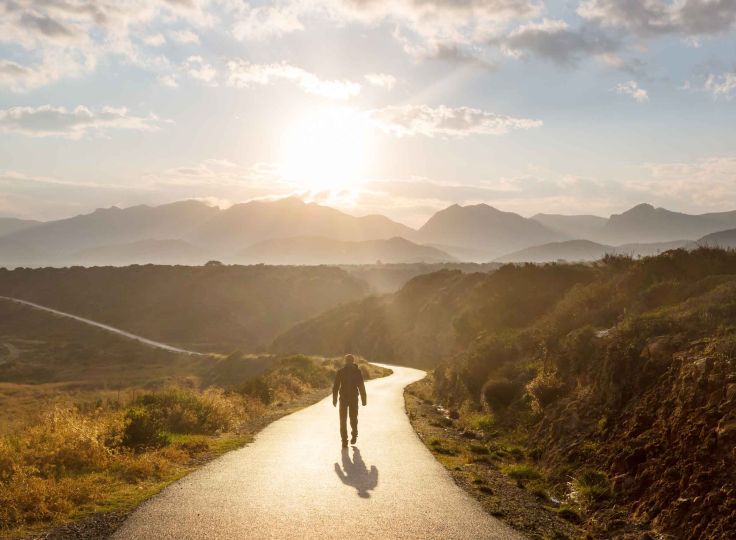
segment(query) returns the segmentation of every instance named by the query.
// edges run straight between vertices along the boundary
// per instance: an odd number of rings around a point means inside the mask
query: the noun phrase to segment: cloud
[[[542,126],[542,121],[529,119],[506,116],[467,107],[450,108],[446,106],[432,107],[425,105],[406,105],[402,106],[391,106],[380,109],[376,109],[368,112],[369,118],[383,131],[400,137],[405,136],[423,135],[429,137],[440,137],[457,138],[472,135],[500,135],[515,129],[528,129]]]
[[[733,29],[736,24],[736,2],[728,0],[583,0],[576,11],[581,17],[605,26],[622,28],[638,36],[647,37],[668,34],[677,34],[690,37],[723,33]]]
[[[246,88],[258,85],[262,86],[271,84],[280,80],[293,82],[306,93],[317,95],[331,99],[340,100],[346,100],[360,93],[361,85],[352,81],[342,80],[329,80],[321,79],[316,75],[303,69],[286,63],[266,64],[253,64],[240,60],[230,60],[228,64],[229,73],[228,80],[228,85],[239,88]]]
[[[267,5],[252,7],[245,3],[240,5],[240,12],[232,29],[233,38],[240,40],[261,40],[274,37],[279,37],[285,34],[303,30],[304,26],[300,20],[300,13],[303,8],[299,3],[289,3],[282,5]]]
[[[363,76],[370,85],[388,90],[392,90],[396,83],[396,78],[390,74],[380,73],[370,73]]]
[[[668,204],[686,208],[698,208],[703,211],[716,210],[732,210],[732,201],[736,199],[736,156],[718,156],[687,162],[651,163],[643,165],[644,173],[641,178],[627,184],[627,189],[640,193],[644,193],[660,201],[661,204]]]
[[[736,72],[729,72],[720,75],[710,74],[706,79],[704,85],[704,89],[710,93],[716,98],[724,98],[730,100],[736,95]]]
[[[159,129],[159,121],[155,116],[143,117],[131,115],[125,108],[104,107],[95,111],[83,106],[79,106],[73,110],[68,110],[63,107],[54,107],[50,105],[46,105],[38,107],[16,107],[0,111],[0,131],[36,137],[43,137],[54,136],[72,139],[78,139],[92,132],[102,132],[112,129],[123,129],[139,131],[154,131]]]
[[[649,101],[648,92],[644,89],[639,87],[638,82],[631,80],[626,82],[618,84],[614,89],[619,95],[627,95],[639,103],[644,103]]]
[[[206,62],[204,60],[201,56],[189,56],[184,64],[184,68],[187,74],[192,78],[206,83],[215,84],[214,80],[217,76],[217,72],[215,68]]]
[[[612,38],[606,35],[596,28],[585,26],[572,30],[565,21],[545,19],[540,22],[526,24],[519,27],[499,42],[504,52],[515,57],[531,55],[560,64],[573,64],[578,62],[581,58],[596,55],[610,54],[618,48],[618,43]]]
[[[163,34],[159,33],[156,34],[152,34],[144,37],[142,41],[147,45],[154,47],[158,47],[165,44],[166,40]]]
[[[210,11],[214,5],[226,0],[9,0],[0,2],[0,43],[19,49],[23,52],[12,60],[7,58],[2,60],[4,68],[0,74],[0,85],[15,91],[24,91],[51,83],[63,78],[76,76],[93,70],[102,58],[113,55],[149,69],[157,65],[148,58],[145,48],[163,44],[162,35],[149,35],[152,22],[158,21],[165,25],[172,25],[178,22],[197,27],[212,26],[217,17]],[[192,41],[196,35],[190,30],[182,30],[171,34]],[[16,69],[10,70],[12,63]]]
[[[200,43],[200,39],[198,35],[194,32],[187,29],[183,30],[169,32],[169,36],[175,41],[179,43],[186,44],[196,44]]]
[[[245,40],[264,39],[304,30],[306,21],[319,16],[343,25],[351,23],[366,25],[387,24],[394,29],[394,37],[399,40],[407,54],[419,57],[436,57],[443,48],[453,50],[468,49],[454,58],[465,58],[473,56],[473,46],[485,45],[489,38],[500,35],[505,28],[514,21],[538,16],[542,9],[542,2],[533,0],[284,0],[273,5],[261,5],[255,8],[245,3],[232,7],[235,20],[233,34],[238,39]]]

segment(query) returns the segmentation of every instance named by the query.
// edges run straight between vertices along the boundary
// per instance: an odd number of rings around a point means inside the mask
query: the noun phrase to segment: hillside
[[[697,240],[696,244],[702,246],[716,247],[733,249],[736,248],[736,229],[731,229],[727,230],[721,231],[707,235]]]
[[[508,263],[515,262],[527,262],[538,263],[560,261],[569,261],[573,262],[598,260],[613,250],[613,246],[601,244],[588,240],[570,240],[561,242],[554,242],[527,248],[497,258],[496,262]]]
[[[378,294],[394,293],[400,289],[408,282],[417,276],[434,273],[443,270],[458,270],[466,273],[491,272],[497,270],[501,265],[496,263],[444,262],[442,263],[387,264],[361,265],[345,265],[341,267],[346,271],[369,284],[371,293]]]
[[[568,261],[573,262],[598,260],[607,255],[624,255],[634,257],[652,256],[673,249],[677,249],[689,246],[691,242],[683,240],[667,242],[622,244],[618,246],[601,244],[587,240],[572,240],[561,242],[556,242],[528,248],[500,257],[495,261],[504,263],[515,262],[519,263],[523,262],[540,263],[560,261]]]
[[[0,299],[0,435],[9,432],[16,426],[36,419],[43,403],[63,403],[74,401],[81,404],[99,399],[103,394],[116,392],[123,388],[138,386],[152,388],[160,388],[171,384],[184,383],[187,379],[204,377],[214,364],[211,358],[179,354],[153,348],[77,321],[58,316]],[[253,359],[253,375],[265,367],[260,360]]]
[[[114,267],[0,270],[0,294],[26,300],[101,322],[152,339],[196,350],[229,352],[235,349],[254,352],[268,344],[279,333],[297,323],[342,303],[365,297],[369,287],[362,281],[335,267],[204,266],[196,267],[150,266]]]
[[[543,302],[549,298],[559,298],[564,291],[588,275],[587,266],[562,266],[554,279],[542,291],[527,286],[537,271],[535,265],[521,267],[505,266],[492,273],[464,273],[458,270],[444,270],[414,278],[395,294],[378,297],[371,297],[335,308],[314,319],[298,324],[277,338],[271,347],[275,352],[288,353],[299,350],[309,354],[338,354],[331,351],[353,350],[368,358],[381,358],[388,362],[421,367],[431,367],[441,360],[462,350],[484,328],[478,324],[478,314],[492,321],[512,324],[523,315],[522,308],[543,310]]]
[[[688,538],[729,538],[736,525],[736,481],[734,477],[736,433],[734,334],[736,327],[736,253],[702,248],[691,251],[675,250],[639,261],[616,255],[588,265],[508,265],[491,274],[464,275],[447,271],[415,278],[398,293],[342,306],[291,330],[274,341],[276,350],[306,349],[327,351],[348,346],[387,361],[436,367],[429,400],[450,410],[447,426],[458,426],[458,437],[431,443],[452,456],[457,441],[469,441],[475,453],[557,507],[561,515],[580,524],[593,537],[651,534]]]
[[[239,252],[236,256],[236,260],[244,264],[253,263],[306,265],[333,264],[373,264],[379,261],[386,263],[397,263],[436,262],[453,261],[453,257],[433,247],[419,245],[399,237],[392,238],[388,240],[372,240],[353,242],[334,240],[322,237],[297,237],[293,238],[271,240],[257,243]]]
[[[416,237],[421,243],[454,246],[482,251],[488,255],[486,260],[519,249],[561,239],[562,235],[548,229],[540,223],[511,212],[503,212],[485,204],[468,206],[453,205],[436,213],[418,230]]]

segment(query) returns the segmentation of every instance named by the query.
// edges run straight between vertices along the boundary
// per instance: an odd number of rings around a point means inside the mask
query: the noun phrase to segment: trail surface
[[[203,353],[182,349],[142,337],[117,328],[88,319],[28,301],[12,297],[0,296],[0,300],[4,300],[27,306],[54,314],[60,316],[70,318],[78,321],[139,342],[152,347],[178,353],[194,355],[204,355]]]
[[[523,537],[484,512],[479,504],[459,488],[416,436],[404,411],[403,387],[422,378],[424,373],[418,370],[392,366],[394,375],[367,382],[368,406],[360,409],[359,440],[355,447],[341,451],[338,430],[338,415],[329,398],[301,411],[280,419],[263,430],[249,446],[227,454],[165,489],[162,493],[145,503],[127,520],[113,539],[183,539],[316,538],[517,539]]]

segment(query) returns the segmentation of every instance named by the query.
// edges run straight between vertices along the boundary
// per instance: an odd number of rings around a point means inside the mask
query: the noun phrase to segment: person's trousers
[[[343,442],[347,442],[348,438],[347,431],[347,419],[349,415],[351,430],[352,437],[357,437],[358,433],[358,399],[356,395],[356,399],[340,399],[339,405],[340,425],[340,433]]]

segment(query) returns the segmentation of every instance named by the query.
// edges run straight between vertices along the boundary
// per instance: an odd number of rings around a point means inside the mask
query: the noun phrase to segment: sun
[[[318,192],[327,191],[335,191],[354,188],[364,178],[369,155],[368,127],[364,117],[351,108],[323,110],[304,115],[288,131],[284,139],[282,174],[286,181],[296,184],[301,189]]]

